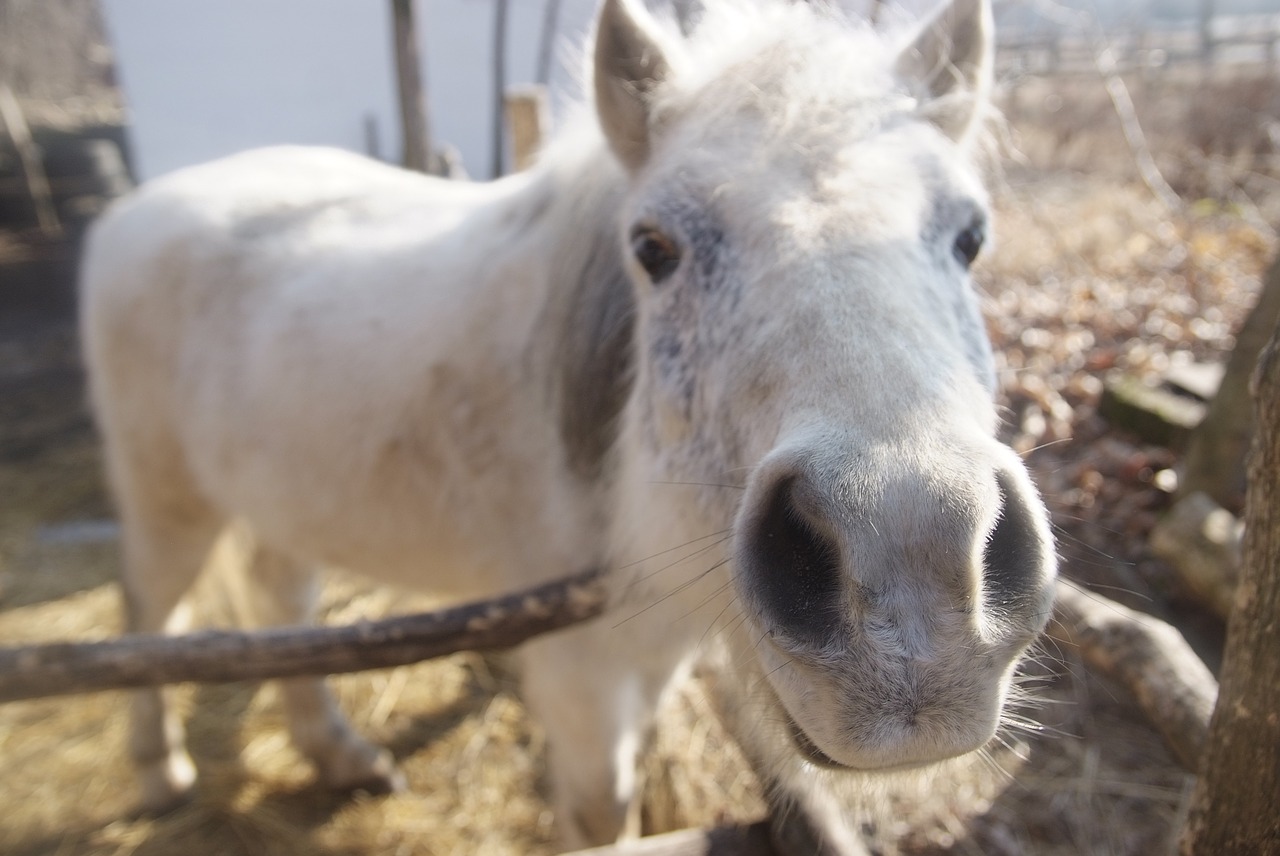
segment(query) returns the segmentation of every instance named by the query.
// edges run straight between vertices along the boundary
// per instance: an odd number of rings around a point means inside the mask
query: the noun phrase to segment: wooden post
[[[539,84],[545,86],[549,84],[553,50],[559,30],[559,14],[562,0],[545,0],[544,15],[542,20],[535,80]]]
[[[523,170],[532,164],[541,146],[547,124],[548,101],[546,89],[538,84],[520,87],[514,87],[506,93],[505,104],[506,121],[511,134],[513,170]]]
[[[428,121],[425,104],[423,77],[419,58],[413,0],[392,0],[393,12],[394,48],[403,141],[402,163],[407,168],[423,172],[433,172],[433,160]]]
[[[1200,41],[1200,51],[1201,59],[1206,67],[1211,66],[1214,58],[1215,48],[1212,23],[1215,16],[1216,0],[1200,0],[1198,11],[1198,25]]]
[[[14,145],[35,211],[38,224],[43,232],[50,238],[61,237],[62,231],[39,151],[34,142],[19,103],[8,85],[0,86],[0,117]]]
[[[378,121],[377,117],[373,112],[368,112],[364,115],[363,128],[366,154],[375,159],[382,159]]]
[[[504,172],[505,135],[504,130],[504,103],[506,70],[506,35],[509,0],[495,0],[495,9],[492,64],[493,68],[493,96],[491,178],[499,178]]]

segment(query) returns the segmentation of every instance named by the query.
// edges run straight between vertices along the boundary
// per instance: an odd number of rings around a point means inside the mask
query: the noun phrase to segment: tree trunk
[[[1280,853],[1280,810],[1276,809],[1280,786],[1280,332],[1278,328],[1263,352],[1253,379],[1258,431],[1250,459],[1243,569],[1229,626],[1218,700],[1210,725],[1209,736],[1180,849],[1181,856],[1253,856]]]
[[[1206,493],[1227,510],[1238,514],[1242,507],[1245,488],[1245,461],[1253,431],[1253,406],[1249,394],[1249,379],[1264,345],[1280,320],[1280,254],[1265,275],[1258,300],[1239,332],[1222,381],[1204,420],[1193,432],[1179,486],[1179,495],[1185,497],[1199,491]]]

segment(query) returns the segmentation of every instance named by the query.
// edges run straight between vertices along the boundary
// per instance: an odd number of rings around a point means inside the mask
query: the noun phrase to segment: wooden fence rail
[[[1117,70],[1124,73],[1153,71],[1181,65],[1233,63],[1272,66],[1280,59],[1280,16],[1269,15],[1256,19],[1223,19],[1213,35],[1207,52],[1200,33],[1190,26],[1171,27],[1139,22],[1106,31],[1103,35],[1115,54]],[[1095,73],[1096,45],[1083,21],[1077,26],[1059,27],[1050,31],[1012,32],[1000,40],[998,64],[1002,68],[1018,68],[1032,74],[1051,76],[1087,76]]]

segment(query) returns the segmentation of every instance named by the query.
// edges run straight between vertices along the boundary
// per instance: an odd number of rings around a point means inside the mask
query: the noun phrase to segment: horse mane
[[[555,142],[556,152],[541,157],[527,193],[550,202],[534,206],[537,220],[555,225],[544,232],[550,244],[541,250],[548,261],[548,293],[537,322],[545,334],[531,340],[530,362],[549,365],[548,390],[567,462],[575,473],[589,482],[599,476],[616,435],[617,419],[631,391],[635,305],[632,285],[625,272],[616,216],[624,191],[624,176],[598,133],[577,122]]]

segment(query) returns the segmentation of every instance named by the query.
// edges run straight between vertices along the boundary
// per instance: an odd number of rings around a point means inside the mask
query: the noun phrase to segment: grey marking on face
[[[694,202],[669,200],[658,209],[656,216],[643,218],[678,243],[683,255],[682,264],[685,281],[697,289],[712,290],[724,285],[727,266],[727,238],[713,214],[704,207]]]
[[[955,238],[963,231],[972,226],[980,226],[985,232],[987,217],[984,208],[972,199],[943,192],[933,194],[934,202],[932,209],[921,230],[920,238],[925,245],[934,249],[941,256],[955,264],[960,264],[953,256]]]
[[[933,195],[934,202],[929,216],[921,228],[920,239],[926,253],[941,277],[962,277],[961,287],[949,289],[944,292],[951,318],[960,334],[965,355],[980,382],[993,391],[996,384],[992,351],[967,267],[956,255],[956,240],[962,232],[972,227],[980,227],[985,233],[988,218],[985,208],[974,199],[939,189]]]
[[[676,276],[655,286],[651,301],[652,313],[646,346],[656,380],[668,401],[675,404],[684,419],[692,418],[698,383],[698,369],[706,347],[704,326],[706,314],[722,307],[715,305],[726,299],[736,302],[730,276],[727,241],[722,230],[706,210],[691,203],[668,203],[654,221],[680,245],[683,257]]]

